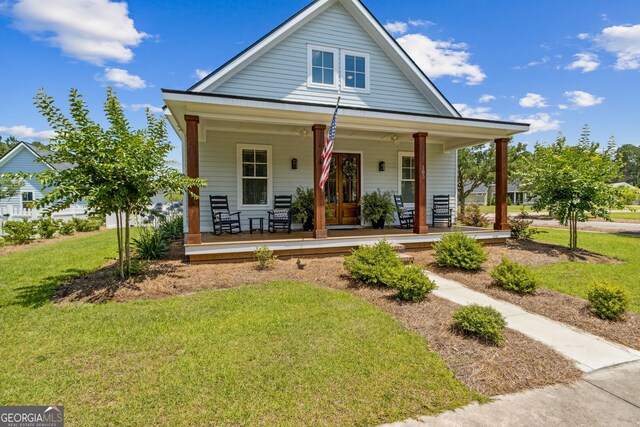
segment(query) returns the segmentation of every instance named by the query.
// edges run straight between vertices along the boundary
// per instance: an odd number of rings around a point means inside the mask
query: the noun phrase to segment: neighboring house
[[[433,195],[450,195],[452,208],[456,206],[456,179],[457,149],[496,141],[498,184],[505,194],[499,204],[495,230],[509,230],[506,221],[506,153],[508,138],[529,129],[528,124],[463,118],[363,4],[357,0],[316,0],[188,90],[162,89],[166,116],[183,143],[183,163],[187,175],[207,179],[208,186],[200,190],[200,200],[189,199],[185,212],[187,253],[194,260],[215,260],[215,255],[232,249],[203,243],[203,234],[213,231],[209,195],[228,195],[231,211],[241,211],[242,227],[247,230],[249,217],[266,218],[275,195],[294,194],[297,186],[314,188],[316,218],[313,239],[306,238],[277,248],[323,248],[348,245],[342,241],[325,240],[339,234],[326,226],[362,224],[358,204],[362,195],[378,189],[399,194],[416,209],[416,224],[412,241],[427,242]],[[331,175],[324,192],[317,185],[321,171],[320,157],[337,98],[341,96]],[[348,244],[362,243],[355,232]],[[215,238],[204,235],[204,239],[215,242]]]
[[[469,195],[466,200],[467,205],[471,204],[475,204],[483,206],[495,204],[494,198],[496,194],[495,189],[495,183],[488,186],[483,185],[479,186],[471,193]],[[512,205],[521,205],[532,204],[532,200],[530,199],[529,194],[521,189],[519,183],[508,183],[507,192],[508,203]],[[466,190],[470,187],[466,186]]]

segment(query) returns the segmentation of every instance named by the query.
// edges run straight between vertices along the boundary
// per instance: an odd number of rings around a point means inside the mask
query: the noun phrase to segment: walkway
[[[571,385],[553,386],[510,395],[498,396],[493,402],[483,405],[473,404],[455,411],[446,412],[437,416],[421,417],[417,420],[408,420],[385,425],[389,427],[458,426],[611,426],[640,426],[640,361],[601,370],[585,375],[584,379]]]
[[[466,305],[475,303],[485,306],[489,305],[501,312],[505,317],[509,328],[520,332],[529,337],[549,346],[575,362],[579,369],[587,373],[599,369],[633,361],[640,361],[640,352],[606,340],[569,326],[542,316],[530,313],[515,305],[492,298],[482,293],[470,289],[457,282],[442,277],[430,272],[425,273],[439,286],[433,294],[461,305]]]

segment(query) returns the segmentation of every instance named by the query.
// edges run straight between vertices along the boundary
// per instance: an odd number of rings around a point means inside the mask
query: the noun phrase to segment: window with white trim
[[[21,197],[22,207],[24,209],[28,209],[34,206],[34,193],[31,191],[26,191],[21,193]]]
[[[348,91],[369,91],[369,67],[369,55],[364,53],[360,53],[343,50],[342,53],[342,65],[343,69],[342,74],[342,88]]]
[[[403,203],[414,203],[415,197],[415,158],[413,153],[405,152],[399,152],[399,193],[402,195]]]
[[[313,87],[338,88],[338,49],[308,45],[308,85]]]
[[[238,202],[239,208],[263,208],[268,207],[272,198],[272,178],[271,155],[271,146],[238,144]]]

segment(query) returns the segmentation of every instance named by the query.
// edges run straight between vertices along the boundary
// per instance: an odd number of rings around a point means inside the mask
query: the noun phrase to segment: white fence
[[[43,210],[39,209],[24,209],[18,206],[7,205],[9,206],[0,207],[0,235],[3,235],[3,224],[8,221],[21,220],[25,218],[32,220],[38,219],[44,217]],[[65,221],[71,220],[73,218],[87,218],[88,216],[86,206],[78,205],[73,205],[68,208],[51,214],[51,217],[57,219],[61,219]]]

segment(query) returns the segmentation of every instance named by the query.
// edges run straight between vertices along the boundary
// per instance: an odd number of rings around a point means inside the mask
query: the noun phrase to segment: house
[[[494,184],[488,185],[490,186],[481,185],[475,189],[469,195],[466,200],[466,204],[475,204],[481,206],[493,205],[495,203],[494,198],[496,193]],[[522,190],[519,183],[508,183],[507,188],[507,195],[508,203],[512,205],[524,205],[532,203],[528,193]],[[468,186],[464,188],[467,190]]]
[[[496,143],[497,197],[495,230],[468,230],[471,234],[484,239],[503,239],[509,236],[506,211],[507,138],[530,129],[528,124],[463,118],[365,6],[359,0],[316,0],[242,52],[187,90],[162,89],[166,116],[181,140],[185,174],[208,180],[208,187],[199,190],[200,199],[189,197],[185,213],[186,253],[193,262],[249,257],[256,246],[267,242],[274,251],[285,254],[345,252],[350,247],[380,240],[383,236],[406,245],[427,245],[450,230],[430,227],[433,195],[450,195],[452,208],[456,206],[457,149],[492,142]],[[243,229],[247,229],[250,218],[266,218],[275,196],[293,194],[298,185],[314,189],[315,223],[313,233],[244,234],[233,236],[212,236],[213,226],[209,205],[209,195],[228,195],[231,211],[240,211]],[[364,223],[360,217],[358,203],[362,195],[377,189],[401,195],[415,207],[415,227],[411,230],[390,229],[379,232],[367,229],[343,230]],[[321,155],[338,96],[340,101],[331,177],[324,191],[318,185],[321,172]]]

